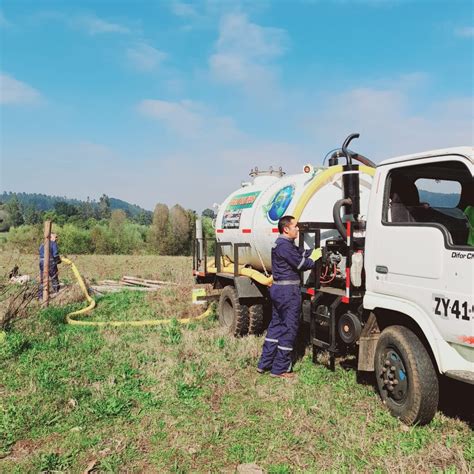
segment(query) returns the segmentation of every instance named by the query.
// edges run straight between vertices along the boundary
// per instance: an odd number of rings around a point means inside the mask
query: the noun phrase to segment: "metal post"
[[[200,217],[196,217],[195,228],[195,235],[197,247],[197,264],[199,265],[202,259],[203,251],[203,230],[202,221]]]
[[[43,305],[48,307],[49,301],[49,272],[50,250],[50,242],[52,222],[48,220],[44,224],[44,248],[43,273],[42,277],[43,285]]]
[[[220,273],[221,271],[221,244],[220,242],[216,242],[215,259],[216,273]]]
[[[330,361],[329,359],[330,370],[334,372],[335,370],[335,353],[337,348],[336,341],[336,316],[337,316],[336,312],[338,307],[342,300],[342,297],[337,297],[335,301],[331,304],[329,309],[330,311],[330,345],[329,349]]]
[[[215,260],[217,273],[221,273],[222,263],[222,247],[227,246],[232,246],[232,243],[228,242],[217,242],[216,240],[216,245]]]
[[[237,243],[235,244],[234,245],[234,276],[238,276],[239,274],[239,249],[245,247],[250,247],[250,243]]]
[[[299,238],[298,247],[300,252],[303,252],[304,250],[304,242],[305,230],[304,228],[300,230],[299,234]],[[304,272],[302,271],[299,272],[300,278],[300,285],[303,286],[304,280]]]
[[[204,267],[203,269],[205,277],[207,274],[207,259],[208,255],[207,250],[208,245],[206,237],[204,235],[203,239],[203,243],[204,259]]]
[[[314,280],[314,286],[315,292],[319,289],[321,285],[320,283],[321,275],[322,261],[322,257],[316,261],[316,264],[313,270]],[[321,246],[321,233],[320,229],[316,229],[315,232],[315,248],[320,248]]]

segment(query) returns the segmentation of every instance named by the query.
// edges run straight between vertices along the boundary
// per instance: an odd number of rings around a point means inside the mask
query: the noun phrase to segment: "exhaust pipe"
[[[201,270],[200,265],[201,267],[201,263],[203,260],[203,244],[203,234],[202,219],[199,217],[197,217],[195,223],[195,231],[197,247],[198,252],[197,257],[197,266],[199,270]]]

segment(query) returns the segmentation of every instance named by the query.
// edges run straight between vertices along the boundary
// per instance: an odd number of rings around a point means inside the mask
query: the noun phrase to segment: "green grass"
[[[430,426],[407,428],[387,413],[371,386],[356,384],[356,373],[339,368],[333,373],[319,365],[314,365],[308,355],[296,365],[297,381],[289,382],[258,375],[255,369],[263,338],[234,339],[228,336],[215,320],[183,326],[176,322],[162,327],[86,328],[67,326],[64,321],[67,312],[81,304],[63,308],[51,308],[18,323],[7,333],[5,342],[0,347],[0,472],[82,472],[93,460],[99,472],[216,472],[235,469],[240,463],[255,463],[270,473],[355,471],[400,472],[429,471],[466,472],[474,468],[474,447],[472,433],[465,422],[438,413]],[[157,310],[164,301],[141,293],[124,292],[103,297],[92,316],[93,320],[151,318],[164,313]],[[168,316],[180,314],[174,307],[163,312]],[[175,293],[162,298],[177,298]]]

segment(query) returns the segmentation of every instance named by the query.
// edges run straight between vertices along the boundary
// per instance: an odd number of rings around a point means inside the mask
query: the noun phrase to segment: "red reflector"
[[[217,228],[216,233],[222,233],[225,231],[222,229],[218,229]]]
[[[313,296],[315,295],[315,292],[314,288],[308,288],[306,292],[308,293],[306,294],[309,294]]]
[[[349,303],[349,298],[345,296],[343,297],[342,298],[342,302],[345,303]]]
[[[279,233],[278,228],[272,228],[272,233],[278,233],[278,231]]]
[[[242,229],[242,233],[250,233],[253,231],[250,229]]]

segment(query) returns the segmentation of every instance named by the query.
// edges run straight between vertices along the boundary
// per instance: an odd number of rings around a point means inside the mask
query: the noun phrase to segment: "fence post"
[[[49,306],[49,273],[50,251],[50,242],[52,223],[49,219],[44,224],[44,256],[43,265],[44,263],[42,279],[43,285],[43,306]]]

